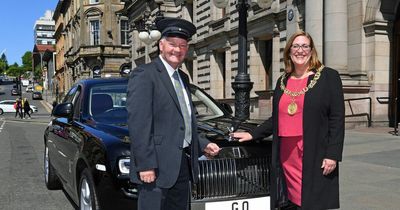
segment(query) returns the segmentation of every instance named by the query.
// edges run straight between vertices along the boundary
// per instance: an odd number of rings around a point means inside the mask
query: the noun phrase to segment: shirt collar
[[[179,69],[177,68],[178,69],[173,69],[163,58],[160,54],[159,57],[163,63],[166,68],[167,71],[170,77],[172,77],[173,73]]]

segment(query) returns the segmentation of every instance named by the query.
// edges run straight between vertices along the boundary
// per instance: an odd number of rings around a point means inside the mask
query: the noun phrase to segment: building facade
[[[34,30],[34,40],[35,44],[42,45],[51,45],[55,44],[54,34],[55,28],[55,23],[52,18],[53,16],[53,11],[49,10],[47,10],[44,15],[44,16],[39,18],[39,20],[35,21]]]
[[[35,21],[34,28],[34,48],[32,52],[33,60],[32,58],[33,69],[40,68],[42,74],[40,79],[42,83],[44,91],[48,91],[51,90],[53,85],[54,79],[53,81],[55,67],[54,62],[54,49],[53,45],[55,44],[54,34],[55,30],[55,23],[52,18],[53,14],[53,10],[47,10],[44,15],[44,16]]]
[[[397,13],[392,11],[392,21],[382,14],[381,8],[391,4],[390,9],[397,8],[398,1],[364,0],[254,0],[248,2],[247,28],[248,32],[248,70],[251,80],[254,84],[251,93],[251,118],[266,119],[271,113],[271,92],[275,87],[277,80],[284,70],[283,57],[283,51],[287,38],[297,30],[304,30],[312,35],[321,61],[327,66],[334,68],[340,73],[344,87],[347,121],[349,125],[366,124],[368,120],[366,114],[370,115],[374,124],[393,122],[393,99],[398,95],[397,86],[393,86],[393,82],[399,77],[397,71],[398,67],[393,65],[393,44],[390,33],[395,33]],[[137,1],[125,0],[124,15],[128,17],[133,28],[130,41],[132,66],[147,62],[146,55],[153,59],[157,54],[157,46],[155,42],[149,45],[139,41],[138,36],[140,20],[154,21],[158,11],[162,12],[165,17],[180,17],[193,22],[197,28],[197,33],[191,40],[188,58],[181,68],[190,75],[192,82],[204,89],[215,98],[233,105],[234,101],[234,92],[231,85],[238,70],[238,21],[237,2],[232,0],[226,0],[227,4],[223,9],[217,8],[214,3],[223,1],[194,0],[190,1],[172,0],[157,1],[153,0],[145,1]],[[268,8],[261,8],[260,4],[266,4]]]
[[[58,87],[60,95],[64,94],[77,80],[86,78],[101,77],[120,76],[120,72],[131,65],[129,51],[130,47],[127,42],[127,34],[129,27],[125,19],[117,12],[123,8],[124,3],[119,0],[59,0],[55,14],[53,17],[57,24],[56,36],[57,40],[56,45],[56,51],[61,54],[57,58],[64,57],[57,61],[57,65],[56,76],[59,80]]]

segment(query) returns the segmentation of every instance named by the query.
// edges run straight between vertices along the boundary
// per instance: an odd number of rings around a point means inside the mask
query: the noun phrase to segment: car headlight
[[[122,173],[120,174],[127,175],[129,174],[130,162],[130,158],[123,158],[119,160],[118,163],[119,171]]]

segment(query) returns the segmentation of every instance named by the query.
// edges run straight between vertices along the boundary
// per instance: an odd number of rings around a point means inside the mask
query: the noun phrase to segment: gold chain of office
[[[290,96],[292,97],[296,97],[300,95],[305,94],[309,89],[313,88],[315,84],[316,84],[318,79],[320,78],[321,72],[324,67],[324,65],[321,65],[317,70],[317,71],[314,77],[308,86],[304,87],[302,90],[297,92],[288,90],[285,85],[283,81],[284,81],[286,77],[285,78],[286,73],[283,74],[281,80],[280,87],[284,92],[285,94]]]

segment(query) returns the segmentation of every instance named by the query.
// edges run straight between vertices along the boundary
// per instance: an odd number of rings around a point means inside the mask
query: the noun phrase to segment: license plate
[[[267,196],[266,197],[252,198],[246,199],[234,200],[215,202],[209,202],[205,204],[205,210],[265,210],[270,209],[270,198],[271,197]]]

